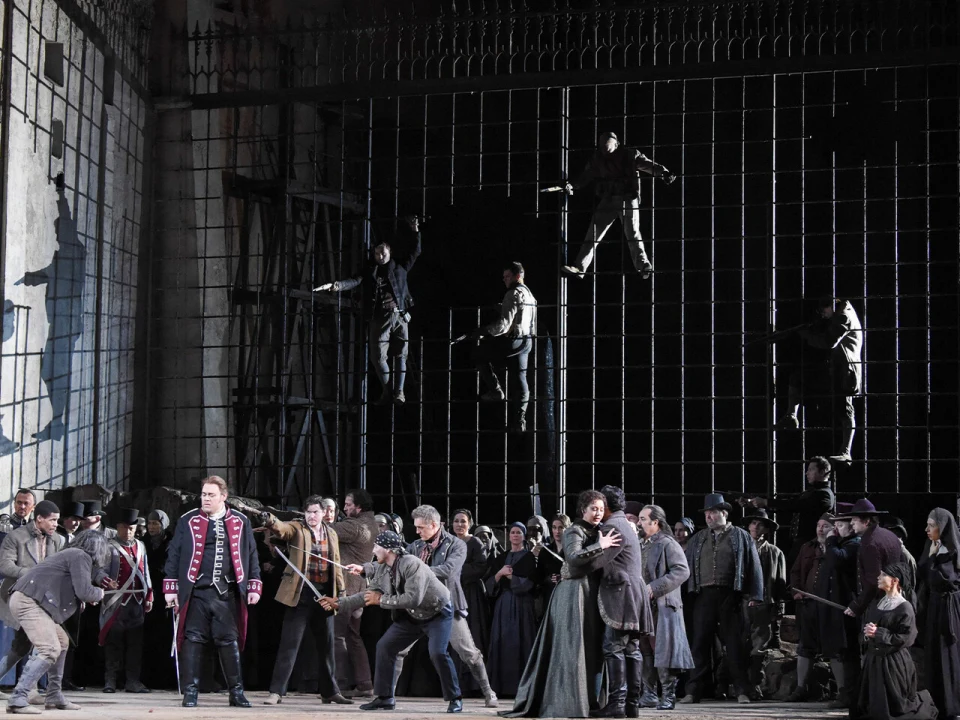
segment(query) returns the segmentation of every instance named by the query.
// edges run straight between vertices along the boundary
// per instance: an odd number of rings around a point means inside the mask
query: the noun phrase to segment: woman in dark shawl
[[[918,564],[920,635],[923,642],[925,685],[930,691],[941,716],[951,718],[960,716],[960,535],[954,515],[946,509],[936,508],[929,515],[926,529],[928,540]]]
[[[882,569],[877,585],[885,594],[871,604],[864,615],[863,642],[864,651],[858,705],[858,717],[871,720],[889,720],[894,717],[903,720],[936,720],[938,713],[929,692],[925,690],[918,692],[917,672],[909,650],[918,636],[914,610],[903,594],[903,583],[910,573],[903,563],[893,563]]]
[[[491,627],[491,635],[487,662],[488,674],[491,686],[499,696],[515,697],[519,680],[533,645],[537,628],[534,606],[535,580],[537,569],[536,557],[525,548],[526,526],[519,521],[510,526],[508,533],[510,550],[490,562],[486,584],[488,594],[496,599]]]
[[[454,534],[467,545],[467,556],[461,571],[461,583],[468,610],[466,620],[476,646],[486,657],[490,634],[490,606],[483,581],[487,572],[487,560],[485,547],[478,538],[470,534],[473,523],[472,513],[466,509],[455,510],[451,525]],[[478,691],[479,688],[468,667],[455,657],[462,691]]]
[[[564,531],[562,539],[565,560],[561,569],[561,580],[554,591],[545,617],[539,629],[533,649],[525,668],[512,711],[501,713],[505,717],[588,717],[590,711],[599,709],[597,694],[603,663],[601,642],[604,628],[597,604],[599,563],[606,548],[619,546],[622,538],[614,531],[602,536],[597,529],[602,521],[605,507],[605,497],[594,489],[580,493],[578,507],[581,518]]]
[[[143,653],[143,677],[151,679],[151,687],[158,689],[177,688],[175,670],[170,658],[170,650],[172,643],[172,620],[169,612],[162,603],[154,603],[153,609],[146,614],[144,626],[144,647],[148,650]],[[163,587],[164,571],[168,549],[172,536],[168,514],[161,510],[152,510],[147,517],[147,534],[143,541],[146,549],[147,559],[152,585],[155,590]]]

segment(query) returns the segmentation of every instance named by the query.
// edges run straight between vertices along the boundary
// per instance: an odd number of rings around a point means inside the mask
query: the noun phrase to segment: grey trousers
[[[368,656],[360,631],[362,612],[362,608],[350,613],[339,612],[334,618],[335,654],[335,668],[337,684],[341,690],[362,686],[363,690],[372,687],[372,681]]]
[[[490,693],[490,686],[482,653],[476,646],[466,619],[456,614],[453,619],[450,641],[450,648],[457,654],[473,675],[485,696]],[[398,654],[394,679],[394,687],[403,669],[403,663],[414,643],[412,643]]]
[[[575,264],[585,272],[591,264],[597,247],[615,221],[620,219],[630,255],[636,269],[641,271],[646,255],[640,229],[639,202],[638,198],[604,197],[598,202]]]

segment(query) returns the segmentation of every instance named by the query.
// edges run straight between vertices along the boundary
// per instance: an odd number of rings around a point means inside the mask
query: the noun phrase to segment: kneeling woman
[[[903,595],[907,568],[902,562],[885,566],[879,577],[877,586],[884,592],[884,596],[873,602],[865,613],[864,640],[864,652],[858,708],[860,718],[875,720],[898,718],[904,720],[933,720],[938,716],[929,691],[917,691],[917,672],[909,651],[918,636],[914,609]]]

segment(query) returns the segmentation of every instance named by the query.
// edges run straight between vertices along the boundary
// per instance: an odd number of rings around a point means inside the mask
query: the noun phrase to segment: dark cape
[[[467,549],[467,556],[461,572],[461,582],[467,606],[468,613],[466,619],[476,646],[486,658],[489,644],[491,619],[490,605],[483,582],[487,572],[487,559],[484,545],[477,537],[471,537],[466,541]],[[479,689],[475,679],[467,666],[455,657],[462,691],[478,691]]]
[[[880,600],[873,600],[863,618],[864,624],[875,623],[878,627],[875,637],[864,639],[864,653],[858,703],[858,717],[862,720],[888,720],[895,717],[904,720],[936,720],[938,713],[929,692],[925,690],[918,692],[917,672],[909,650],[917,636],[915,613],[911,604],[905,600],[895,608],[884,610],[879,609]]]
[[[526,549],[517,552],[509,551],[490,562],[486,584],[489,596],[496,598],[491,627],[489,651],[486,659],[488,675],[491,686],[497,694],[506,697],[515,696],[524,667],[533,646],[537,629],[534,605],[535,580],[537,569],[536,557]],[[513,567],[513,578],[502,578],[496,583],[494,577],[506,564]]]
[[[938,508],[930,513],[940,529],[941,548],[931,556],[931,544],[928,539],[918,566],[920,635],[924,649],[924,685],[928,688],[941,715],[947,717],[960,716],[960,553],[960,536],[952,512]]]
[[[847,607],[856,596],[857,568],[857,555],[861,539],[855,535],[844,538],[834,535],[826,539],[824,555],[817,578],[815,594],[830,601]],[[839,659],[856,658],[862,625],[857,618],[852,618],[831,607],[818,603],[812,609],[818,619],[820,651],[826,659]]]
[[[505,717],[556,717],[577,718],[588,717],[590,710],[598,708],[597,687],[603,664],[601,643],[604,627],[598,608],[599,566],[602,550],[596,543],[598,529],[578,520],[563,535],[564,562],[561,569],[562,579],[552,594],[550,602],[522,676],[513,709],[499,714]]]

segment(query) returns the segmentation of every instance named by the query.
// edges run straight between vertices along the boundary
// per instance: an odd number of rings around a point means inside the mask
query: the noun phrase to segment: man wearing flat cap
[[[633,264],[643,279],[649,278],[653,271],[653,266],[646,253],[640,230],[640,172],[661,178],[668,185],[676,179],[664,166],[653,161],[637,149],[621,146],[615,132],[605,132],[599,136],[597,149],[574,184],[566,184],[566,192],[571,195],[575,189],[594,183],[597,204],[580,251],[574,263],[563,267],[562,272],[569,276],[582,277],[592,263],[596,248],[612,225],[619,218]]]
[[[751,661],[749,672],[752,694],[759,700],[761,695],[760,689],[763,679],[763,663],[767,650],[780,648],[780,619],[783,614],[783,604],[786,598],[787,568],[784,554],[771,540],[780,525],[770,518],[764,510],[758,509],[744,518],[744,523],[756,545],[761,565],[763,581],[763,603],[751,605],[747,602],[745,610],[749,625],[748,632]]]
[[[338,598],[322,598],[321,603],[326,609],[349,613],[359,607],[376,605],[394,611],[394,622],[377,643],[373,701],[360,706],[360,710],[393,710],[396,704],[394,695],[396,658],[400,652],[425,634],[428,639],[429,654],[440,678],[444,699],[448,701],[447,713],[462,712],[462,699],[456,671],[449,653],[449,645],[454,613],[449,590],[428,565],[405,550],[407,545],[397,533],[386,530],[377,536],[373,550],[377,562],[346,566],[352,573],[367,576],[369,583],[366,591]]]
[[[731,505],[725,501],[722,494],[713,493],[706,496],[703,510],[707,526],[692,537],[685,550],[691,573],[687,584],[693,603],[691,649],[695,665],[687,684],[687,694],[680,702],[686,704],[700,702],[707,684],[712,676],[712,658],[714,637],[718,635],[726,648],[728,662],[740,703],[748,703],[747,649],[744,640],[744,619],[742,605],[744,600],[750,605],[761,604],[764,599],[763,575],[756,545],[748,533],[728,522]]]

